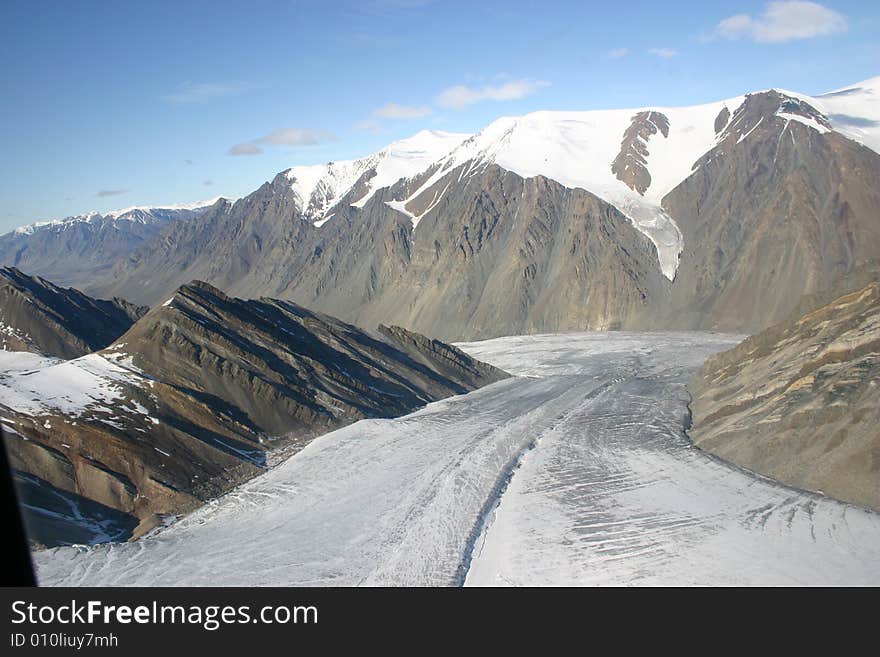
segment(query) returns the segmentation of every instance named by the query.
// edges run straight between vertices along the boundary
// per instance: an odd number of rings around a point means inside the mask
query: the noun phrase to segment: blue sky
[[[173,1],[161,2],[3,0],[0,10],[0,54],[3,96],[0,110],[0,231],[41,219],[135,205],[187,202],[218,195],[241,196],[289,166],[362,156],[424,127],[473,133],[497,117],[543,109],[590,109],[652,105],[696,104],[774,86],[815,94],[880,74],[880,3],[863,1],[822,2],[619,2],[400,0]]]

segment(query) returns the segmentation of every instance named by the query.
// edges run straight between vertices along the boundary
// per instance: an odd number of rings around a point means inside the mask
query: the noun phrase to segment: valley
[[[438,112],[420,131],[334,145],[332,133],[283,128],[232,146],[225,155],[262,155],[246,178],[235,161],[236,195],[192,203],[107,210],[105,197],[129,194],[122,185],[52,207],[96,201],[105,209],[17,227],[0,236],[0,422],[42,584],[51,585],[853,585],[880,583],[880,402],[880,76],[823,94],[761,87],[701,104],[578,110],[536,109],[446,129]],[[426,105],[408,113],[415,120],[434,111]]]
[[[439,401],[400,419],[366,419],[318,438],[295,456],[167,527],[132,543],[60,548],[36,553],[40,582],[46,585],[439,585],[576,584],[880,584],[880,514],[815,494],[793,489],[719,460],[697,449],[684,434],[689,421],[687,382],[707,356],[735,345],[742,336],[688,332],[684,333],[599,333],[521,336],[458,345],[471,355],[517,375],[473,392]]]

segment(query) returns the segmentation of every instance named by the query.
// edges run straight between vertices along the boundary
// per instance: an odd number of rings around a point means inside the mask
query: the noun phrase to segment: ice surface
[[[684,345],[653,344],[594,360],[594,366],[580,372],[593,377],[592,390],[569,410],[565,419],[541,434],[535,448],[526,454],[474,552],[466,585],[682,585],[705,584],[732,585],[863,584],[880,581],[880,515],[813,494],[796,491],[713,458],[694,447],[681,433],[688,399],[684,386],[693,365],[705,356],[705,345],[690,352]],[[493,361],[493,344],[472,346],[471,354]],[[608,359],[614,362],[609,387]],[[493,362],[503,367],[506,353]]]
[[[36,553],[40,582],[49,585],[171,585],[546,584],[803,584],[880,584],[880,515],[816,495],[796,491],[715,460],[695,448],[681,435],[687,415],[685,384],[694,368],[709,354],[737,342],[733,336],[706,333],[650,334],[611,333],[512,337],[463,345],[464,350],[521,376],[435,404],[396,420],[366,420],[323,436],[280,465],[169,527],[137,542],[82,549],[62,548]]]

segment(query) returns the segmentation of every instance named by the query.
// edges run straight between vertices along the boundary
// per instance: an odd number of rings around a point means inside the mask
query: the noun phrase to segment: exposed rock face
[[[716,134],[721,132],[727,125],[730,119],[730,112],[728,108],[724,107],[719,113],[716,118],[714,124],[714,129]]]
[[[183,513],[258,473],[265,466],[273,448],[296,449],[318,435],[361,419],[399,416],[438,399],[465,392],[507,377],[506,373],[475,360],[451,346],[392,327],[374,335],[284,301],[269,299],[247,301],[231,298],[205,283],[195,282],[179,289],[168,302],[145,314],[112,348],[71,361],[0,375],[0,406],[8,447],[16,470],[28,481],[33,500],[87,499],[99,506],[91,509],[99,518],[115,511],[114,527],[141,535],[168,514]],[[84,532],[82,522],[75,520],[40,532],[42,541],[68,542]],[[31,513],[31,522],[40,525],[39,511]]]
[[[27,275],[12,267],[0,268],[0,345],[6,350],[27,351],[65,358],[74,358],[108,346],[146,312],[148,308],[139,308],[121,299],[105,300],[94,299],[72,288],[61,288],[41,278]]]
[[[420,334],[395,326],[379,325],[378,330],[389,342],[420,362],[453,380],[460,381],[469,389],[474,389],[506,377],[506,373],[492,366],[474,359],[456,347],[438,340],[428,338]]]
[[[187,390],[194,390],[241,410],[259,433],[271,436],[318,434],[365,417],[395,417],[436,399],[459,394],[506,377],[505,373],[471,358],[451,346],[416,335],[400,340],[401,332],[385,328],[383,334],[395,337],[394,344],[325,315],[318,314],[289,302],[265,298],[247,301],[234,299],[205,283],[195,282],[180,288],[166,304],[153,309],[122,338],[127,353],[133,354],[133,364],[157,380]]]
[[[199,215],[206,208],[188,209],[145,209],[135,208],[128,211],[104,214],[94,213],[24,227],[0,236],[0,265],[13,266],[48,279],[59,285],[72,286],[86,291],[101,278],[107,275],[114,264],[140,246],[157,237],[163,228],[178,221],[186,221]]]
[[[243,296],[269,295],[288,299],[366,327],[389,322],[446,339],[491,337],[498,334],[640,326],[649,300],[665,293],[668,283],[658,268],[655,247],[616,209],[584,190],[570,189],[543,177],[526,179],[492,164],[466,176],[468,164],[448,172],[404,209],[392,209],[386,201],[405,196],[406,182],[376,193],[362,209],[339,203],[333,220],[318,230],[300,215],[285,179],[280,177],[228,209],[215,209],[195,221],[173,226],[163,241],[138,252],[117,270],[115,290],[141,300],[160,301],[181,277],[205,279]],[[412,212],[422,213],[414,231]]]
[[[797,487],[824,492],[837,498],[880,510],[880,315],[880,267],[842,282],[835,290],[853,289],[802,315],[798,315],[753,336],[731,350],[709,358],[692,383],[693,426],[689,435],[699,447],[746,467]]]
[[[667,326],[742,331],[756,331],[786,317],[802,295],[818,291],[867,260],[880,257],[880,187],[876,184],[880,170],[880,154],[827,129],[827,121],[807,104],[774,91],[750,96],[734,114],[715,147],[696,163],[694,173],[663,199],[664,209],[675,219],[684,237],[684,247],[664,322]]]
[[[654,111],[645,111],[637,113],[633,118],[631,125],[624,134],[620,152],[612,164],[612,170],[617,178],[634,190],[643,195],[651,183],[651,176],[646,166],[649,153],[648,144],[651,137],[659,131],[664,137],[668,137],[669,129],[669,120],[664,114]]]

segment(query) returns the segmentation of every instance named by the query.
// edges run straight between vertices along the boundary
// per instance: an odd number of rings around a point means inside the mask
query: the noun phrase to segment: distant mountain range
[[[158,236],[162,229],[175,222],[195,218],[213,204],[222,201],[218,198],[193,204],[163,208],[133,207],[105,213],[91,212],[58,220],[40,222],[21,227],[0,236],[0,265],[13,266],[44,277],[59,285],[71,285],[79,287],[106,272],[116,263],[143,244]]]

